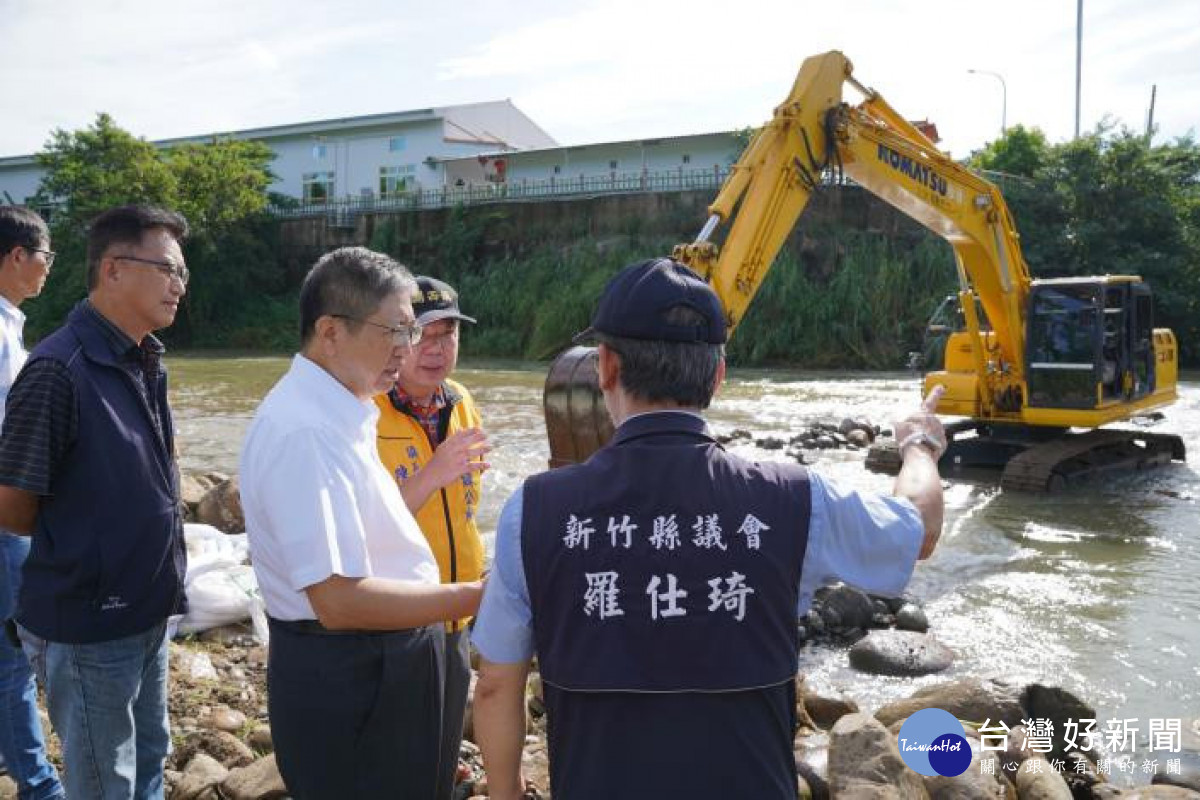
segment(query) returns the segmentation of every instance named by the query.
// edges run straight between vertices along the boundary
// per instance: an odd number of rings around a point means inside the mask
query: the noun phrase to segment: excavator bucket
[[[613,427],[598,386],[598,354],[596,348],[576,346],[565,351],[552,363],[544,389],[544,411],[550,447],[549,468],[584,462],[593,453],[609,441],[613,434]]]

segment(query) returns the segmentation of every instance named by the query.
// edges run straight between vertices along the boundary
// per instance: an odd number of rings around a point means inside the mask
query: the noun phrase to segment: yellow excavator
[[[850,61],[837,50],[806,59],[786,100],[747,146],[709,210],[710,216],[694,242],[677,246],[672,255],[702,275],[715,289],[727,314],[730,335],[736,330],[790,231],[827,173],[845,176],[945,239],[953,250],[960,288],[951,309],[932,321],[927,332],[939,340],[942,363],[924,375],[924,392],[944,385],[937,413],[967,418],[948,425],[949,446],[940,463],[943,474],[978,467],[1002,468],[1001,486],[1011,490],[1050,491],[1109,472],[1139,469],[1185,458],[1183,440],[1175,435],[1098,427],[1145,415],[1177,400],[1177,346],[1172,331],[1154,327],[1151,288],[1137,276],[1121,275],[1031,280],[1012,215],[996,186],[939,151],[933,142],[874,91],[855,80]],[[544,399],[552,467],[584,460],[612,434],[596,385],[594,349],[572,347],[552,364]],[[873,446],[867,457],[867,468],[894,473],[900,466],[894,443]],[[865,98],[855,106],[842,101],[847,83]],[[720,226],[731,222],[722,247],[710,240]]]

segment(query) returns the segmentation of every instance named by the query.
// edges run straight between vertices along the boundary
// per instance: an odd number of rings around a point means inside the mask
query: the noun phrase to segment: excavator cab
[[[1101,278],[1075,278],[1032,281],[1030,297],[1030,312],[1027,319],[1027,375],[1030,407],[1052,408],[1097,409],[1142,398],[1153,392],[1156,378],[1153,344],[1152,296],[1149,287],[1137,278],[1108,276]]]

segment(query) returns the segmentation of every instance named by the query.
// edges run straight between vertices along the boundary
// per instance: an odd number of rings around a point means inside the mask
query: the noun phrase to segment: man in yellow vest
[[[443,583],[474,581],[481,577],[484,554],[475,518],[480,498],[480,476],[490,465],[484,460],[490,448],[474,400],[463,386],[449,378],[457,363],[460,321],[475,323],[475,319],[460,313],[457,292],[447,284],[431,277],[419,276],[412,305],[423,334],[401,366],[397,383],[387,394],[375,397],[381,412],[378,423],[378,447],[382,461],[395,477],[407,507],[413,512],[437,559]],[[441,769],[437,800],[450,800],[453,789],[470,678],[469,641],[465,628],[468,618],[448,624],[446,643],[446,671]]]

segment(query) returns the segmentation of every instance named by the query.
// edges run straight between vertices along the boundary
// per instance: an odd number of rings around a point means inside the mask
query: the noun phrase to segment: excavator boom
[[[959,282],[958,298],[964,326],[945,341],[945,364],[925,376],[926,391],[939,384],[946,388],[936,411],[971,418],[963,433],[987,436],[1000,427],[1011,440],[1013,431],[1040,427],[1040,434],[1015,440],[1039,443],[1074,426],[1092,428],[1164,406],[1176,400],[1176,352],[1174,336],[1166,329],[1153,329],[1149,289],[1136,275],[1041,281],[1031,279],[1011,212],[996,186],[949,157],[873,90],[856,81],[850,61],[838,51],[806,58],[787,98],[751,141],[708,210],[709,217],[695,241],[677,246],[672,255],[710,281],[726,311],[730,335],[737,329],[777,255],[813,195],[830,172],[845,176],[942,237],[953,249]],[[603,409],[587,384],[592,355],[578,347],[560,358],[546,387],[546,413],[552,442],[603,443],[606,433],[581,433]],[[586,443],[577,449],[552,451],[552,465],[582,459],[593,449]],[[1152,453],[1156,461],[1183,456],[1176,436]],[[1005,460],[1034,446],[1006,444],[1002,449]],[[863,98],[853,106],[842,96],[849,86]],[[720,248],[712,237],[723,225],[730,226]],[[894,460],[874,458],[867,463],[887,469]],[[952,444],[948,458],[963,458]]]

